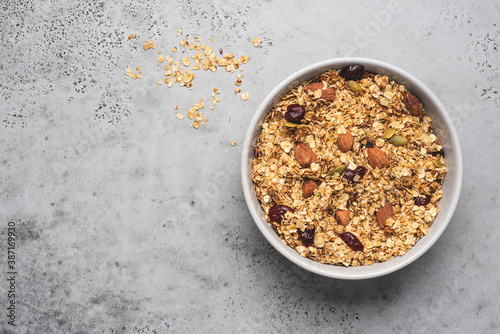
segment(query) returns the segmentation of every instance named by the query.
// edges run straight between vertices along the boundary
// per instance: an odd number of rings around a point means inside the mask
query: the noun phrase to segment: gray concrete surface
[[[489,333],[500,332],[500,286],[498,166],[499,162],[499,3],[495,1],[346,1],[143,1],[24,1],[1,1],[0,38],[0,181],[0,220],[2,235],[0,247],[0,328],[2,333]],[[247,211],[242,192],[239,169],[240,150],[248,122],[267,93],[285,77],[311,63],[340,56],[364,56],[391,63],[415,75],[435,92],[451,114],[463,147],[465,170],[463,192],[454,218],[438,243],[415,263],[384,278],[355,282],[334,280],[310,274],[287,261],[266,243]],[[247,102],[234,95],[236,73],[195,71],[194,90],[155,84],[164,78],[157,52],[179,59],[185,53],[170,51],[187,34],[226,52],[249,55],[250,61],[244,67],[241,89],[251,95]],[[8,222],[16,227],[15,298],[8,298]],[[202,97],[207,105],[203,111],[210,121],[197,130],[190,127],[189,119],[177,120],[176,112],[184,113]],[[125,75],[127,67],[142,68],[142,80],[133,80]],[[16,300],[15,327],[8,324],[8,302]],[[214,110],[209,110],[214,85],[222,92]],[[142,50],[145,40],[155,41],[156,50]],[[258,35],[263,43],[256,49],[250,41]],[[133,32],[137,39],[126,39]]]

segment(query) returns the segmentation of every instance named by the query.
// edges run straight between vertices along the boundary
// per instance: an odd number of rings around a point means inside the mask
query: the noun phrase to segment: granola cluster
[[[403,255],[422,237],[427,233],[439,210],[438,202],[442,195],[441,185],[447,170],[441,143],[434,133],[431,121],[416,98],[403,86],[387,76],[365,72],[354,80],[347,80],[340,70],[330,70],[291,90],[274,106],[265,119],[255,149],[252,170],[252,177],[257,195],[269,223],[284,242],[303,256],[322,263],[349,266],[369,265]],[[300,120],[290,122],[298,105],[305,113]]]

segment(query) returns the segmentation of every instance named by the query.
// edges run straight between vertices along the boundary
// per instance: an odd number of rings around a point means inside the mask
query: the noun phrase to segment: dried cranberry
[[[430,203],[431,198],[430,196],[426,196],[424,197],[415,197],[414,200],[415,205],[420,206],[424,206]]]
[[[299,239],[306,248],[314,244],[315,229],[313,228],[309,228],[304,231],[303,232],[299,230],[298,229]]]
[[[360,176],[358,181],[362,178],[363,178],[366,173],[367,169],[365,168],[367,167],[359,166],[354,170],[348,169],[347,168],[344,174],[344,178],[349,182],[353,182],[356,175]]]
[[[340,72],[340,76],[347,80],[358,79],[363,75],[364,71],[364,65],[354,64],[353,65],[349,65],[342,68]]]
[[[360,240],[353,234],[349,232],[344,232],[346,233],[342,233],[338,236],[346,243],[346,245],[355,251],[363,251],[364,247]]]
[[[283,218],[286,212],[294,212],[294,210],[286,205],[277,204],[270,208],[269,213],[268,215],[271,220],[277,223],[281,224]]]
[[[291,104],[287,106],[287,110],[285,114],[285,119],[289,122],[296,123],[300,123],[300,121],[304,118],[305,114],[305,108],[302,106],[298,104]]]
[[[438,151],[434,150],[435,151],[428,151],[429,154],[433,156],[437,156],[440,155],[444,157],[445,155],[445,153],[443,149],[442,149]]]

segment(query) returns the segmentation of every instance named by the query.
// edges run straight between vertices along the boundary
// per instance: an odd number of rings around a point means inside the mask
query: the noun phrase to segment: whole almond
[[[385,202],[384,206],[381,206],[376,213],[376,219],[378,224],[382,229],[385,228],[386,223],[387,219],[392,218],[394,217],[392,204],[386,199]]]
[[[424,116],[425,112],[423,107],[419,101],[417,97],[410,93],[406,93],[403,98],[403,101],[405,105],[407,110],[411,115],[416,116]]]
[[[314,92],[318,90],[321,90],[321,98],[330,101],[334,101],[336,94],[336,90],[332,87],[326,86],[325,90],[324,88],[323,90],[324,84],[320,82],[316,82],[314,83],[308,84],[305,88],[306,92],[309,94],[310,92]]]
[[[335,214],[335,216],[337,223],[342,225],[344,226],[348,225],[348,224],[350,220],[350,210],[348,209],[346,210],[337,210]]]
[[[307,198],[308,198],[314,195],[314,191],[318,188],[316,181],[312,180],[308,180],[304,182],[303,187],[304,197]]]
[[[346,133],[344,134],[340,134],[337,141],[337,145],[340,151],[344,153],[347,152],[352,149],[354,143],[354,139],[350,130],[346,128]]]
[[[317,158],[316,155],[308,145],[304,143],[300,142],[296,142],[294,145],[294,151],[295,157],[298,162],[302,167],[307,168],[311,166],[311,164],[317,162]]]
[[[371,167],[373,168],[377,168],[381,169],[389,166],[390,162],[385,152],[376,146],[375,146],[367,148],[368,154],[368,161]]]

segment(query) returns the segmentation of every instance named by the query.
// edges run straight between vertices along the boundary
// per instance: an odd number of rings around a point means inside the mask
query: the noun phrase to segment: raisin
[[[364,65],[354,64],[353,65],[349,65],[342,68],[340,72],[340,76],[347,80],[351,80],[353,79],[355,80],[361,78],[364,72]]]
[[[344,172],[344,178],[349,182],[353,182],[356,175],[360,176],[359,177],[359,180],[356,181],[358,181],[362,178],[363,178],[366,173],[367,169],[365,168],[367,167],[359,166],[354,170],[348,169]]]
[[[349,232],[344,232],[346,233],[342,233],[338,236],[346,243],[346,245],[355,251],[364,251],[364,247],[360,240],[353,234]]]
[[[303,246],[308,247],[312,245],[313,245],[314,241],[315,232],[315,228],[309,228],[307,229],[306,229],[302,232],[299,228],[298,232],[299,236],[299,240],[302,242]]]
[[[283,218],[286,212],[294,212],[294,210],[286,205],[277,204],[270,208],[269,213],[268,215],[271,220],[277,223],[281,224]]]
[[[285,119],[289,122],[296,123],[300,123],[300,121],[304,118],[305,114],[305,108],[302,106],[298,104],[291,104],[287,106],[287,110],[285,114]]]
[[[427,196],[423,197],[415,197],[414,200],[415,205],[420,206],[424,206],[430,203],[431,198],[429,197],[431,196]]]
[[[436,150],[432,151],[428,151],[428,155],[429,154],[433,156],[436,156],[441,155],[443,158],[445,155],[445,153],[443,149],[442,149],[438,151]]]

